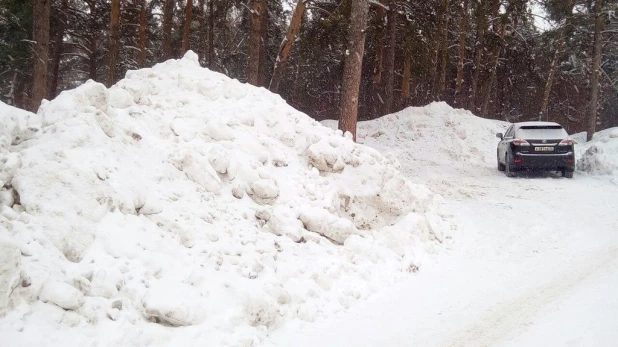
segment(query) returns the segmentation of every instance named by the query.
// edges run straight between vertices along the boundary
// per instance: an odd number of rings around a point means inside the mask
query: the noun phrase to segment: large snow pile
[[[501,121],[484,119],[476,116],[467,110],[455,109],[443,102],[435,102],[423,107],[409,107],[399,112],[369,121],[359,122],[358,129],[359,142],[378,149],[382,152],[392,154],[400,160],[407,170],[425,175],[445,175],[445,168],[451,167],[458,172],[462,170],[471,171],[477,171],[479,167],[494,170],[496,165],[496,146],[499,141],[496,137],[496,133],[505,131],[510,123]],[[337,128],[337,122],[330,120],[322,123],[332,128]]]
[[[254,345],[283,323],[298,324],[338,312],[434,260],[450,246],[450,226],[439,214],[440,197],[421,185],[411,183],[399,173],[397,161],[356,143],[288,106],[279,96],[199,67],[196,54],[190,52],[182,59],[165,62],[149,69],[128,72],[126,78],[110,89],[91,81],[42,105],[36,116],[2,105],[0,111],[0,200],[0,339],[15,345],[91,345],[195,345]],[[421,136],[421,124],[396,136]]]
[[[594,134],[593,139],[589,142],[584,142],[585,136],[576,147],[578,151],[577,165],[577,169],[584,172],[597,175],[610,175],[618,177],[618,128],[610,128]]]

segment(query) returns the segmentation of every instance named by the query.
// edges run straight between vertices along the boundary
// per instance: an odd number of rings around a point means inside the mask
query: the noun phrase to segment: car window
[[[524,139],[562,139],[568,137],[568,133],[560,126],[525,126],[520,128],[517,132],[517,137]]]
[[[510,126],[505,135],[505,137],[509,137],[507,138],[513,137],[513,132],[514,126]]]

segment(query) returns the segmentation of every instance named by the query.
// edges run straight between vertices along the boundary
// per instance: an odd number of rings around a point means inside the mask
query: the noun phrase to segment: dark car
[[[498,170],[505,171],[508,177],[514,177],[518,171],[529,170],[561,171],[563,177],[572,178],[575,166],[574,141],[568,138],[568,132],[559,124],[551,122],[519,122],[510,126],[505,134],[498,133],[497,137],[501,139],[497,149],[497,156]]]

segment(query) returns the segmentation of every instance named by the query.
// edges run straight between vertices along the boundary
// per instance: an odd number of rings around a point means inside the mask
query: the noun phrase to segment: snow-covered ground
[[[618,158],[617,128],[598,133],[593,142],[579,145],[579,171],[571,181],[552,174],[530,174],[521,178],[509,179],[495,169],[495,132],[504,130],[505,123],[479,119],[464,111],[451,109],[442,103],[422,108],[413,108],[360,125],[360,141],[384,152],[393,152],[402,162],[402,170],[412,179],[444,195],[445,208],[458,228],[456,252],[439,266],[420,273],[405,282],[375,296],[344,313],[315,323],[302,329],[282,329],[273,335],[267,346],[608,346],[615,346],[618,339],[618,188],[615,183]]]
[[[36,115],[0,104],[0,340],[13,346],[54,345],[178,345],[249,346],[258,344],[279,327],[300,325],[337,313],[437,262],[452,248],[452,225],[444,219],[439,197],[424,186],[409,181],[398,169],[398,162],[369,147],[360,145],[288,106],[279,96],[199,67],[196,54],[189,52],[183,59],[167,61],[150,69],[129,72],[126,78],[110,89],[92,81],[43,104]]]
[[[440,103],[414,108],[359,125],[359,144],[322,125],[288,106],[280,97],[199,67],[192,51],[182,58],[130,73],[110,90],[92,81],[43,105],[36,115],[0,104],[0,345],[22,346],[111,345],[162,346],[176,345],[253,346],[611,346],[618,338],[618,205],[618,129],[597,133],[593,142],[579,145],[578,171],[571,181],[549,173],[509,179],[495,169],[495,133],[506,129],[506,123],[482,119]]]

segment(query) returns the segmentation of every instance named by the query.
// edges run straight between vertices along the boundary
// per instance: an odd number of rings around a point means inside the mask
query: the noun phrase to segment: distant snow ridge
[[[288,106],[279,96],[199,67],[196,54],[188,52],[183,59],[167,61],[152,68],[128,72],[126,78],[110,89],[91,81],[42,105],[37,116],[0,104],[0,318],[0,335],[4,341],[26,344],[66,345],[67,338],[77,345],[100,344],[191,345],[194,340],[201,345],[233,346],[257,344],[282,323],[298,324],[338,312],[419,268],[449,248],[451,227],[439,214],[440,197],[421,185],[411,183],[400,174],[397,162],[326,127]]]

